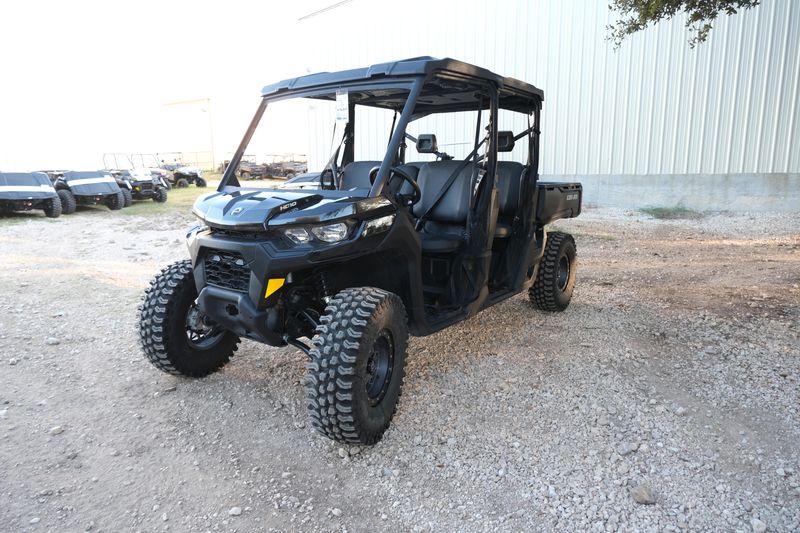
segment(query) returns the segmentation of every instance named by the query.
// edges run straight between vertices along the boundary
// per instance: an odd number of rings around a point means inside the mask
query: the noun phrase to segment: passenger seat
[[[474,165],[467,165],[460,172],[447,191],[428,216],[420,233],[422,250],[426,253],[448,254],[456,251],[463,246],[465,240],[467,216],[471,199],[471,178]],[[413,215],[420,217],[427,212],[452,174],[464,161],[444,161],[430,162],[421,166],[417,180],[422,194],[421,199],[413,208]]]

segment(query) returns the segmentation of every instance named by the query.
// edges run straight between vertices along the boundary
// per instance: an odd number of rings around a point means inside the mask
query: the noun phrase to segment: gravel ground
[[[294,349],[274,349],[246,341],[224,371],[200,381],[161,375],[145,361],[135,341],[134,320],[138,300],[150,277],[164,264],[187,256],[181,238],[190,216],[169,214],[151,218],[115,215],[97,210],[53,221],[37,218],[0,229],[0,531],[467,531],[797,531],[800,527],[800,216],[713,215],[699,220],[658,221],[636,213],[594,210],[558,226],[576,235],[579,259],[577,288],[570,308],[563,314],[539,314],[520,295],[434,336],[412,339],[402,404],[384,440],[372,448],[342,447],[314,434],[307,423],[302,391],[305,355]]]

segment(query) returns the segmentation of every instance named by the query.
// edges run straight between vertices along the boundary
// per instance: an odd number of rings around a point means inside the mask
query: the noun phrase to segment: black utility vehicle
[[[578,183],[543,183],[538,181],[540,111],[544,92],[533,86],[459,61],[424,57],[341,72],[310,75],[264,87],[260,105],[216,192],[199,197],[192,211],[202,222],[186,235],[191,259],[173,263],[158,274],[145,294],[139,316],[140,343],[150,362],[165,372],[201,378],[227,364],[242,337],[275,346],[292,345],[308,353],[306,388],[307,405],[313,426],[324,435],[342,442],[369,444],[379,441],[394,415],[403,383],[408,335],[427,336],[525,290],[535,308],[560,312],[569,305],[575,281],[575,243],[569,234],[545,231],[546,223],[580,214],[583,187]],[[263,119],[268,126],[271,108],[298,101],[300,111],[335,105],[337,140],[320,176],[320,190],[257,189],[241,187],[234,172]],[[451,133],[450,146],[472,136],[475,141],[447,158],[437,150],[437,136],[429,132]],[[354,124],[367,110],[372,118],[384,114],[385,132]],[[416,139],[417,162],[409,162],[406,143],[408,130]],[[315,129],[313,137],[323,144],[332,135]],[[508,124],[519,126],[513,132],[499,127]]]
[[[237,176],[244,180],[270,178],[283,178],[288,180],[293,178],[299,174],[303,174],[307,172],[307,165],[304,161],[295,160],[292,155],[287,155],[280,154],[276,155],[268,155],[270,162],[258,164],[252,156],[243,156],[242,160],[239,164]]]
[[[42,209],[47,217],[56,218],[62,214],[62,207],[60,199],[46,173],[41,172],[23,173],[10,173],[0,172],[0,211],[26,211],[36,209]]]
[[[146,169],[115,169],[106,171],[114,177],[124,196],[124,207],[129,207],[133,201],[148,200],[152,200],[158,203],[166,202],[168,198],[168,188],[164,179],[151,173]]]
[[[67,214],[74,213],[78,205],[105,205],[112,210],[122,209],[125,204],[125,198],[114,177],[106,171],[53,171],[48,173],[62,204],[62,213]]]

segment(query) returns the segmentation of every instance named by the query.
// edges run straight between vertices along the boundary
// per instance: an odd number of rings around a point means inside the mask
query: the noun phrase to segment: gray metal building
[[[631,207],[646,205],[681,205],[697,208],[800,211],[800,2],[789,0],[763,0],[759,7],[717,20],[707,42],[690,49],[684,17],[663,22],[629,38],[618,51],[606,39],[606,26],[616,19],[604,0],[502,0],[494,3],[471,0],[437,2],[411,1],[387,14],[388,3],[353,0],[298,21],[300,34],[319,38],[306,48],[303,67],[311,71],[344,69],[406,57],[426,55],[455,57],[535,84],[545,90],[541,173],[547,176],[579,177],[587,184],[586,199],[589,204]],[[460,124],[451,124],[455,136],[463,135]]]

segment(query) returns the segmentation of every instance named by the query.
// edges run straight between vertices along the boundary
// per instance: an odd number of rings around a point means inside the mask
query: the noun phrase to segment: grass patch
[[[185,188],[174,188],[168,191],[168,198],[166,203],[158,203],[151,200],[147,200],[135,201],[130,207],[122,209],[119,213],[123,215],[138,215],[142,216],[178,212],[189,213],[197,197],[203,194],[215,191],[215,187],[211,186],[204,188],[199,188],[193,185]]]
[[[689,219],[700,219],[704,217],[703,213],[681,206],[677,206],[673,207],[648,207],[639,209],[640,212],[647,214],[657,219],[664,220]]]
[[[27,220],[34,218],[28,213],[26,217],[23,213],[12,212],[14,213],[4,213],[0,214],[0,227],[6,227],[14,225],[19,224]],[[35,217],[36,219],[41,218],[39,217]]]

